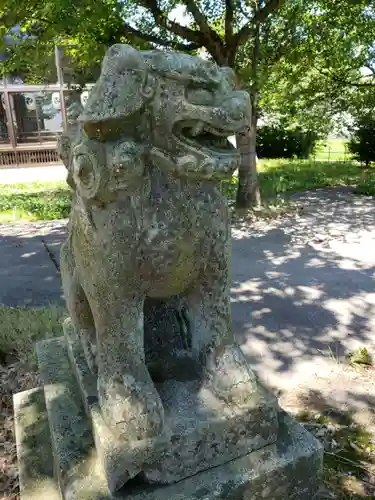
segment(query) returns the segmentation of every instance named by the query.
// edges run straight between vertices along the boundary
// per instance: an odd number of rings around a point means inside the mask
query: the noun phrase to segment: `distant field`
[[[319,144],[315,154],[315,159],[319,161],[338,160],[350,160],[348,153],[346,150],[347,139],[326,139]]]

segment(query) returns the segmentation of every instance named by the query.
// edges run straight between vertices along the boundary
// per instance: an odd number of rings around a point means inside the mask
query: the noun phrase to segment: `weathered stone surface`
[[[98,403],[97,410],[108,427],[107,431],[139,451],[129,478],[144,469],[150,447],[155,451],[170,426],[159,384],[171,380],[199,380],[200,390],[213,394],[222,428],[227,427],[230,435],[238,412],[244,415],[261,406],[257,382],[232,334],[230,299],[230,236],[227,204],[220,188],[221,179],[229,178],[238,164],[239,155],[227,138],[246,129],[249,122],[250,102],[247,92],[235,90],[235,76],[231,70],[189,55],[162,51],[140,52],[125,45],[114,45],[103,60],[101,76],[91,92],[86,107],[69,133],[62,138],[60,152],[68,171],[68,180],[74,192],[68,238],[61,251],[61,272],[68,309],[97,387]],[[227,446],[216,446],[218,452],[212,453],[207,445],[201,467],[213,466],[233,457]],[[248,438],[238,434],[231,445],[243,453],[241,442]],[[165,473],[150,473],[154,480],[164,481]],[[197,468],[185,463],[185,472],[194,474]],[[264,434],[261,422],[254,434]]]
[[[68,352],[80,386],[87,414],[92,423],[92,427],[97,450],[106,471],[109,484],[113,486],[122,482],[129,476],[133,476],[141,472],[145,479],[151,482],[170,483],[195,474],[200,471],[223,463],[275,442],[277,438],[278,426],[278,406],[275,398],[258,384],[257,398],[253,396],[247,405],[240,408],[230,406],[205,388],[201,388],[199,379],[188,381],[171,380],[155,384],[162,399],[165,412],[164,428],[157,440],[149,442],[129,440],[120,440],[112,434],[104,422],[99,411],[95,379],[88,367],[80,344],[72,328],[65,321],[64,328],[68,346]],[[53,364],[54,351],[51,349],[48,357]],[[49,349],[48,344],[43,349]]]
[[[131,481],[113,496],[108,489],[105,473],[91,446],[86,443],[87,448],[83,448],[79,423],[77,436],[75,436],[76,423],[84,409],[80,400],[75,398],[70,388],[63,389],[63,380],[59,378],[56,382],[60,388],[61,392],[66,394],[65,403],[50,407],[56,414],[52,419],[53,424],[68,430],[66,434],[62,434],[54,453],[56,462],[64,467],[62,471],[56,466],[57,479],[65,478],[61,483],[62,499],[67,500],[164,500],[243,500],[248,498],[252,500],[312,500],[319,487],[323,453],[321,445],[306,430],[283,413],[280,414],[280,430],[278,442],[220,466],[206,470],[175,484],[164,486],[145,485],[139,480]],[[18,418],[17,431],[17,451],[25,466],[20,468],[21,500],[55,500],[55,490],[51,477],[51,455],[50,440],[45,438],[45,433],[37,431],[42,423],[47,428],[43,407],[38,405],[32,421]],[[15,411],[17,416],[22,401],[22,412],[28,411],[28,394],[20,393],[15,399]],[[65,457],[76,457],[86,455],[86,467],[67,461]]]
[[[19,476],[19,483],[20,493],[22,500],[60,500],[61,496],[54,477],[54,464],[48,420],[44,397],[43,388],[37,388],[15,394],[13,398],[14,413],[15,419],[15,430],[17,449]]]
[[[65,343],[58,339],[53,339],[47,342],[37,343],[37,354],[40,374],[44,385],[44,395],[50,429],[56,478],[63,494],[68,498],[75,498],[76,483],[81,484],[81,478],[88,478],[90,474],[94,475],[99,463],[89,422],[82,405],[78,386],[73,376],[67,353],[67,349]]]

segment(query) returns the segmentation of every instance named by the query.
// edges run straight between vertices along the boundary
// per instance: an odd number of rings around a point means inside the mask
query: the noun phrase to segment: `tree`
[[[48,43],[61,43],[74,42],[78,47],[77,51],[84,61],[94,54],[101,56],[102,48],[114,43],[127,40],[139,46],[155,45],[161,47],[170,47],[195,53],[203,47],[216,63],[237,69],[236,60],[240,48],[246,44],[252,47],[252,76],[257,72],[257,60],[260,50],[261,28],[280,8],[284,0],[257,0],[253,2],[228,0],[222,3],[205,1],[183,0],[183,2],[150,0],[119,2],[115,0],[103,0],[94,6],[91,0],[72,0],[48,1],[44,3],[10,0],[2,13],[3,31],[17,24],[27,33],[36,37],[39,47],[47,47]],[[241,151],[240,181],[237,199],[239,205],[244,206],[261,203],[256,173],[255,150],[256,118],[256,83],[252,88],[252,96],[253,111],[248,131],[245,135],[238,137],[238,144]],[[178,5],[183,6],[188,23],[182,23],[173,19],[173,10]],[[16,58],[10,58],[9,67]]]
[[[366,168],[371,162],[375,161],[375,143],[374,139],[375,135],[375,118],[373,114],[369,114],[361,117],[357,120],[354,129],[354,133],[352,138],[349,143],[349,150],[353,155],[355,159],[365,163]]]
[[[273,68],[263,86],[259,101],[260,115],[266,122],[278,125],[283,122],[292,127],[301,127],[306,133],[313,132],[323,139],[333,129],[337,129],[337,122],[344,116],[361,114],[375,106],[375,95],[373,87],[375,83],[373,39],[375,35],[375,16],[366,5],[370,2],[327,2],[321,1],[319,10],[310,8],[301,15],[297,23],[299,41]]]
[[[259,128],[257,136],[257,153],[260,158],[308,158],[311,153],[314,149],[317,143],[318,137],[313,131],[307,132],[299,127],[291,126],[287,123],[280,122],[272,125],[264,125]]]
[[[332,86],[325,77],[318,73],[309,64],[303,65],[301,60],[298,64],[293,64],[284,58],[273,70],[263,88],[259,104],[261,116],[266,125],[287,130],[298,130],[306,139],[310,138],[309,145],[304,151],[305,157],[309,158],[318,140],[326,138],[335,128],[338,117],[346,107],[343,101],[343,92],[337,92],[336,86]]]

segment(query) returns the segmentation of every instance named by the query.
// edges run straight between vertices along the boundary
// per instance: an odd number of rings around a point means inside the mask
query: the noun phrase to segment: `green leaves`
[[[366,166],[375,161],[375,143],[374,139],[375,135],[375,118],[373,114],[366,114],[357,119],[354,129],[354,134],[349,144],[349,151],[353,154],[354,158],[366,164]]]
[[[258,66],[257,77],[260,96],[259,104],[262,118],[278,122],[285,120],[291,125],[299,126],[323,136],[331,130],[340,112],[359,113],[365,108],[375,107],[375,93],[373,88],[363,84],[375,83],[375,73],[368,69],[369,76],[364,79],[363,72],[364,64],[370,68],[374,61],[375,17],[367,15],[364,7],[369,3],[360,1],[349,8],[345,1],[330,2],[321,0],[302,2],[292,1],[286,2],[283,8],[262,27],[262,45],[261,56]],[[237,59],[250,88],[253,83],[249,75],[249,62],[246,58],[246,54],[240,51]]]

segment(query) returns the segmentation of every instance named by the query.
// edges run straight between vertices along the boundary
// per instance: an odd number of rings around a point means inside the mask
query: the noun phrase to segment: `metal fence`
[[[353,157],[348,148],[348,145],[344,143],[343,148],[339,150],[329,145],[323,148],[319,148],[310,156],[309,160],[313,162],[322,161],[327,162],[325,161],[331,162],[329,161],[336,162],[354,162]]]
[[[0,151],[0,168],[9,168],[23,166],[50,165],[59,164],[61,163],[56,150],[56,145],[52,148],[40,149],[33,151],[29,149],[26,150]]]
[[[38,85],[28,85],[10,78],[5,78],[0,84],[0,168],[5,168],[34,165],[48,165],[60,162],[56,150],[56,144],[58,136],[67,129],[69,108],[79,103],[84,106],[88,92],[92,85],[88,85],[85,89],[78,89],[64,83],[63,72],[61,66],[61,51],[56,46],[55,53],[55,60],[58,82],[54,84]]]
[[[325,162],[355,164],[360,164],[360,162],[354,159],[352,154],[349,150],[347,144],[344,144],[342,149],[338,150],[334,148],[326,147],[319,149],[315,152],[311,154],[308,158],[277,158],[273,159],[265,158],[259,158],[260,162],[264,162],[265,163],[274,161],[293,162],[301,162],[313,164],[316,164],[320,162]]]

